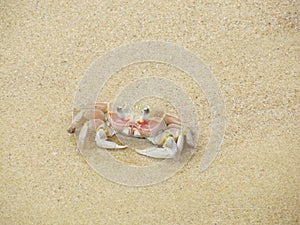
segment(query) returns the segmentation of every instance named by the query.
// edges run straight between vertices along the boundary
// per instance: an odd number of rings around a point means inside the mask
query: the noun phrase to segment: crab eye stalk
[[[125,118],[125,114],[123,109],[120,105],[119,107],[118,105],[117,110],[118,117],[123,118]]]
[[[150,112],[150,108],[149,107],[145,107],[147,108],[144,108],[142,112],[143,114],[141,118],[142,121],[147,120],[148,120]]]

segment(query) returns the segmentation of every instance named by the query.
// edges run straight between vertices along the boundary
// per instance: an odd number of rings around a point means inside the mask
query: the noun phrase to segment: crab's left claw
[[[177,145],[173,137],[168,137],[162,147],[156,147],[150,148],[143,150],[134,150],[139,154],[154,158],[164,159],[169,158],[177,158],[176,155],[176,154],[178,150]]]

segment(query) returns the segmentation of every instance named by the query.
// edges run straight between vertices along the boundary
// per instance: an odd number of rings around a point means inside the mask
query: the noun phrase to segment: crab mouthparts
[[[149,126],[148,128],[149,122],[147,121],[141,121],[137,120],[139,121],[129,121],[126,126],[127,127],[123,130],[123,134],[124,133],[130,136],[141,137],[147,135],[149,132]]]

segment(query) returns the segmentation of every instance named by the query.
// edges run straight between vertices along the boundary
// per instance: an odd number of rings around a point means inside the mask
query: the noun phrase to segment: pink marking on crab
[[[140,134],[145,136],[146,137],[154,136],[155,135],[160,131],[164,129],[165,129],[166,125],[161,119],[159,122],[158,118],[154,118],[144,121],[139,121],[136,123],[136,127],[140,133]]]

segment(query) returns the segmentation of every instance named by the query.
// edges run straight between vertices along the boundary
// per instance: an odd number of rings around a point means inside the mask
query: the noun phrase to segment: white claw
[[[100,148],[111,149],[123,149],[127,147],[128,146],[125,146],[119,145],[113,142],[107,141],[107,137],[103,129],[100,129],[96,134],[95,140],[97,144]]]
[[[158,158],[162,159],[169,158],[175,158],[175,155],[177,151],[177,147],[176,143],[172,137],[169,137],[165,142],[163,146],[164,147],[158,147],[150,148],[143,150],[134,150],[138,153],[142,155],[148,156],[154,158]]]
[[[158,148],[153,147],[155,148],[149,148],[145,150],[141,150],[137,149],[135,151],[140,154],[143,155],[154,158],[163,159],[170,158],[174,158],[173,152],[170,149],[166,148],[162,148],[156,147]]]

